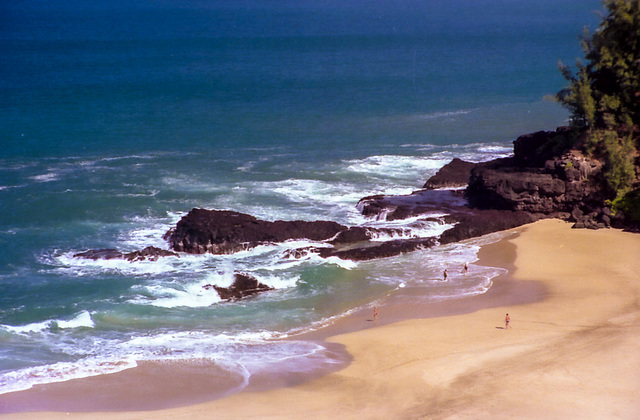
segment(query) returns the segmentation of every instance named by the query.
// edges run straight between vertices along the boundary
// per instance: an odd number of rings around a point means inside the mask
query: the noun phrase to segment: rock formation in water
[[[178,253],[151,246],[139,251],[135,251],[128,253],[123,253],[115,249],[106,249],[90,250],[75,254],[74,257],[94,260],[103,259],[107,260],[116,259],[122,259],[131,262],[148,260],[149,261],[156,261],[158,258],[163,257],[172,256],[179,257]]]
[[[195,254],[211,253],[216,254],[227,254],[249,249],[257,246],[272,243],[279,243],[292,239],[308,239],[316,241],[321,241],[333,238],[340,232],[347,230],[347,227],[331,221],[268,221],[260,220],[250,215],[231,211],[210,210],[194,208],[177,223],[176,227],[165,234],[165,238],[174,251]]]
[[[208,284],[202,287],[208,290],[213,289],[218,293],[221,299],[226,300],[236,300],[274,289],[260,282],[252,276],[242,273],[234,273],[234,281],[231,286],[225,288],[215,285]]]

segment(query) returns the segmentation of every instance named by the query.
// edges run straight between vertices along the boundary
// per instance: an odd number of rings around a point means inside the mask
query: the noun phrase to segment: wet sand
[[[302,383],[296,381],[270,384],[266,377],[261,391],[239,393],[204,403],[160,410],[106,412],[102,410],[68,414],[63,411],[7,414],[1,418],[113,418],[117,419],[162,418],[331,418],[385,419],[440,418],[640,418],[640,316],[640,235],[613,230],[588,231],[571,229],[569,224],[555,220],[546,220],[515,229],[500,242],[482,247],[480,264],[509,268],[509,274],[496,278],[490,291],[483,295],[425,307],[411,303],[411,290],[404,290],[379,309],[378,321],[374,321],[369,311],[358,313],[306,338],[325,339],[340,349],[345,349],[353,360],[344,368]],[[85,399],[82,388],[62,387],[60,399]],[[133,384],[121,379],[119,401],[135,395],[127,391]],[[210,382],[205,370],[198,381],[183,381],[196,390],[199,381]],[[505,329],[504,318],[508,311],[512,328]],[[143,386],[145,377],[139,375],[135,387]],[[7,394],[0,402],[0,412],[7,403]],[[92,378],[99,382],[110,375]],[[159,381],[157,374],[146,381]],[[161,392],[157,398],[168,398]]]

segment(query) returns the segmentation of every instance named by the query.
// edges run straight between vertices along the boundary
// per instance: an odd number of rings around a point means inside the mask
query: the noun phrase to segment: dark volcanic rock
[[[462,192],[447,190],[420,190],[409,195],[397,196],[387,196],[381,195],[371,196],[363,198],[358,202],[357,207],[361,212],[365,216],[379,220],[386,220],[390,221],[404,219],[410,217],[440,213],[448,211],[466,206],[466,201]]]
[[[471,238],[485,235],[491,233],[514,228],[540,219],[540,215],[536,215],[526,212],[518,212],[503,210],[476,210],[468,213],[460,213],[447,217],[448,221],[456,223],[454,227],[446,231],[441,235],[439,240],[441,244],[456,242]]]
[[[437,242],[436,238],[416,238],[414,239],[403,239],[374,243],[367,246],[343,249],[323,248],[318,249],[319,255],[325,258],[334,256],[346,260],[359,261],[390,257],[404,253],[435,246]]]
[[[445,165],[433,176],[424,184],[423,189],[455,188],[466,187],[468,183],[471,171],[471,169],[476,165],[473,163],[464,161],[458,158],[454,158],[452,161]]]
[[[323,258],[336,257],[344,260],[361,261],[395,256],[404,253],[431,247],[437,244],[436,238],[431,237],[429,238],[417,238],[393,240],[382,242],[370,242],[357,246],[336,248],[332,247],[305,247],[292,250],[288,250],[283,253],[283,258],[288,259],[294,258],[297,259],[306,257],[310,253],[317,254]]]
[[[566,190],[565,182],[549,173],[545,173],[541,170],[531,169],[523,170],[517,167],[508,166],[478,165],[472,172],[471,180],[466,192],[471,207],[500,209],[518,211],[538,212],[548,214],[557,211],[558,204],[563,201]]]
[[[165,238],[169,241],[171,248],[176,251],[197,254],[211,253],[216,254],[226,254],[248,249],[262,244],[283,242],[290,239],[328,240],[347,228],[337,223],[329,221],[278,221],[272,222],[260,220],[252,216],[232,211],[209,210],[194,208],[178,222],[176,227],[165,234]]]
[[[258,293],[274,289],[263,284],[253,277],[242,273],[234,273],[234,282],[230,287],[226,288],[213,285],[208,285],[202,286],[206,289],[214,288],[223,300],[235,300],[254,295]]]
[[[378,228],[357,226],[355,227],[351,227],[346,230],[341,232],[329,242],[335,245],[344,244],[374,240],[380,235],[395,236],[400,236],[406,234],[406,229],[398,228]]]
[[[608,220],[601,212],[605,198],[601,186],[602,164],[599,160],[586,158],[579,151],[571,150],[561,156],[552,157],[541,164],[540,157],[527,160],[523,157],[506,158],[479,164],[472,169],[468,187],[465,193],[471,207],[482,209],[498,209],[542,214],[548,217],[557,217],[578,222],[584,222],[592,226],[606,225]],[[534,154],[535,139],[551,135],[546,132],[532,134],[528,140],[532,143],[520,146]],[[591,222],[576,218],[575,208],[588,215]],[[525,154],[521,149],[520,154]]]
[[[170,251],[161,249],[156,247],[150,246],[140,251],[136,251],[128,253],[123,253],[114,249],[108,249],[90,250],[80,253],[75,254],[74,257],[94,260],[103,259],[107,260],[114,259],[124,259],[131,262],[148,260],[151,261],[156,261],[159,257],[174,256],[180,257],[177,253]]]
[[[156,261],[159,257],[163,257],[174,256],[179,257],[178,253],[167,250],[164,250],[153,246],[149,246],[140,251],[136,251],[129,253],[124,254],[123,258],[131,262],[136,261],[145,261],[143,260]]]
[[[100,249],[96,250],[90,250],[80,253],[74,254],[74,258],[82,258],[94,260],[103,259],[107,260],[123,258],[123,253],[115,249]]]
[[[560,156],[568,151],[570,146],[575,143],[575,134],[570,127],[559,127],[554,131],[541,131],[520,136],[514,142],[514,158],[518,166],[525,167],[543,167],[546,161],[555,157]]]

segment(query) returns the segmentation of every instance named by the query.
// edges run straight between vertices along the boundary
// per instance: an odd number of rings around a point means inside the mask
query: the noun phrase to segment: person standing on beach
[[[443,280],[446,281],[448,276],[447,270],[445,269],[443,273]]]
[[[507,313],[505,317],[505,329],[507,329],[511,328],[510,325],[510,317],[508,313]]]
[[[465,262],[463,270],[463,273],[466,275],[468,271],[468,263]]]
[[[377,320],[378,318],[378,311],[377,306],[374,306],[373,313],[374,320]]]

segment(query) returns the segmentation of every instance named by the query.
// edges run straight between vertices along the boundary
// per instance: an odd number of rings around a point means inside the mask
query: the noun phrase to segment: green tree
[[[586,131],[585,151],[604,160],[604,176],[606,183],[612,194],[619,197],[628,191],[636,181],[634,162],[638,155],[640,118],[640,0],[605,0],[604,5],[607,11],[595,32],[591,35],[586,29],[581,42],[587,64],[578,61],[576,74],[567,66],[561,64],[560,69],[570,85],[556,94],[556,99],[571,112],[573,126],[577,129]]]

